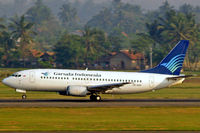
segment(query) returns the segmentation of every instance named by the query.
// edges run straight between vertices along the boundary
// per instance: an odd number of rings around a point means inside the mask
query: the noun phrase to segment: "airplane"
[[[23,93],[22,99],[27,99],[26,92],[29,91],[57,92],[61,95],[70,96],[84,97],[90,94],[90,101],[101,101],[101,96],[98,94],[126,94],[139,93],[157,90],[163,88],[182,83],[188,76],[180,74],[183,64],[187,49],[189,45],[189,40],[181,40],[157,66],[151,69],[146,70],[137,72],[126,72],[106,71],[102,71],[80,70],[58,69],[37,69],[25,70],[17,72],[10,76],[2,80],[2,83],[14,89],[18,92]]]

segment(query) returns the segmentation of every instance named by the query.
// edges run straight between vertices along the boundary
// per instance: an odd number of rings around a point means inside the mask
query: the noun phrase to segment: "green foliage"
[[[5,29],[6,28],[4,24],[1,24],[2,21],[3,23],[3,18],[0,18],[0,29]]]
[[[40,68],[52,68],[52,65],[50,61],[38,61]]]
[[[72,7],[70,3],[69,4],[65,4],[60,8],[60,12],[58,14],[59,18],[62,22],[63,26],[67,28],[69,30],[71,30],[77,27],[78,25],[78,18],[76,9]]]
[[[166,13],[170,11],[170,10],[174,10],[174,7],[170,5],[168,1],[167,1],[163,2],[163,3],[157,10],[149,11],[144,15],[148,18],[148,23],[149,21],[152,22],[156,19],[160,17],[162,18],[165,17]]]
[[[71,2],[73,7],[76,8],[78,17],[80,18],[80,23],[82,26],[80,27],[84,27],[87,22],[95,15],[99,13],[104,7],[108,7],[110,5],[110,1],[100,2],[96,2],[93,0],[84,0],[84,2],[83,2],[79,0],[72,0],[74,1],[69,1]]]
[[[88,66],[98,61],[98,59],[109,52],[110,43],[107,38],[104,32],[100,30],[88,28],[86,27],[84,31],[82,31],[82,36],[66,34],[61,38],[55,46],[54,52],[55,50],[56,54],[56,61],[64,67],[78,67],[82,66],[83,63]]]
[[[45,1],[41,0],[31,1],[33,5],[32,7],[27,6],[26,0],[16,0],[13,5],[9,4],[0,4],[1,17],[4,14],[13,16],[11,12],[20,13],[25,13],[25,15],[12,17],[9,19],[6,18],[0,19],[0,48],[1,66],[11,66],[14,61],[16,66],[20,65],[19,59],[32,57],[30,49],[36,49],[43,52],[55,50],[57,58],[56,61],[66,67],[79,67],[83,64],[89,66],[98,63],[104,56],[108,55],[112,52],[121,50],[122,49],[132,49],[136,52],[144,53],[146,58],[149,59],[149,49],[153,48],[153,58],[154,64],[157,64],[171,49],[179,40],[190,40],[190,45],[187,57],[186,65],[190,69],[194,69],[198,68],[200,59],[200,29],[199,25],[200,19],[200,7],[188,4],[184,4],[177,10],[166,1],[156,10],[153,11],[143,12],[139,6],[128,3],[125,3],[121,0],[106,1],[100,3],[96,3],[92,0],[87,0],[84,2],[66,0],[68,1],[59,1],[51,0]],[[50,67],[49,62],[39,62],[41,67]],[[79,36],[73,35],[78,32]],[[9,9],[13,11],[8,11]]]
[[[98,58],[102,57],[104,55],[110,51],[106,50],[109,48],[109,43],[106,37],[105,31],[104,33],[103,31],[96,28],[92,29],[88,27],[85,27],[85,30],[83,31],[84,51],[84,57],[86,65],[88,65],[88,63],[91,63],[98,60]]]
[[[36,24],[40,24],[44,21],[46,21],[51,20],[53,16],[52,15],[50,8],[49,8],[43,4],[42,0],[37,0],[35,4],[35,6],[31,7],[26,13],[26,17],[28,20],[29,21]]]
[[[52,13],[51,9],[45,5],[42,1],[43,0],[37,0],[34,6],[29,9],[26,13],[25,15],[27,20],[30,22],[35,24],[33,28],[36,33],[38,34],[35,38],[36,45],[36,49],[41,49],[44,51],[51,51],[53,47],[53,46],[57,41],[57,40],[59,37],[60,33],[64,32],[63,31],[58,21],[54,15]]]
[[[56,61],[57,63],[62,65],[62,67],[78,67],[83,61],[83,51],[82,38],[80,36],[74,35],[64,34],[55,46],[54,50],[56,53]]]
[[[37,43],[35,47],[37,48],[35,49],[39,49],[43,51],[52,51],[53,47],[57,42],[60,37],[60,36],[63,32],[66,29],[62,29],[62,27],[60,26],[58,21],[54,19],[50,19],[52,20],[42,22],[40,25],[35,25],[34,29],[35,28],[36,28],[37,36],[35,38],[35,42]]]
[[[104,8],[100,13],[93,17],[87,24],[87,26],[96,27],[100,28],[105,30],[106,32],[111,33],[113,29],[118,28],[119,28],[121,32],[130,33],[135,33],[140,32],[145,30],[144,26],[145,18],[139,6],[129,5],[131,4],[125,4],[119,1],[113,1],[112,6],[108,8]]]
[[[12,60],[13,56],[17,56],[12,54],[15,52],[14,51],[16,50],[15,47],[16,49],[15,45],[15,41],[11,38],[11,34],[9,32],[5,31],[4,32],[3,30],[2,35],[0,39],[0,43],[2,48],[1,53],[1,59],[3,63],[5,66],[9,66],[9,62]]]
[[[188,14],[178,13],[176,11],[172,10],[171,11],[166,13],[166,17],[164,18],[160,18],[160,22],[161,24],[159,28],[163,31],[162,32],[161,34],[164,39],[164,41],[174,43],[179,41],[180,40],[191,40],[195,41],[197,36],[198,25],[196,23],[193,15],[192,14]]]
[[[121,36],[109,36],[109,40],[111,47],[110,51],[115,52],[120,51],[122,48],[121,43],[122,45],[123,39]]]
[[[166,2],[161,6],[159,10],[161,10],[162,8],[161,16],[156,19],[150,23],[147,23],[146,25],[148,32],[148,34],[140,34],[140,37],[136,39],[132,42],[133,44],[133,48],[140,51],[149,51],[145,49],[148,49],[150,44],[153,49],[154,61],[159,61],[161,56],[159,55],[166,55],[174,46],[178,41],[183,40],[190,40],[190,46],[187,59],[187,67],[191,67],[191,63],[195,63],[197,66],[199,54],[198,53],[200,52],[198,48],[199,46],[199,33],[200,35],[199,29],[200,29],[198,24],[196,23],[194,15],[190,11],[193,9],[189,10],[190,5],[183,5],[180,9],[181,12],[178,12],[171,7],[170,6],[168,2]]]
[[[193,6],[189,5],[191,4],[185,4],[187,3],[183,4],[183,5],[179,7],[179,11],[185,14],[190,14],[192,12],[194,12],[194,10]]]
[[[35,35],[36,33],[30,29],[33,27],[33,23],[28,23],[30,22],[26,21],[24,15],[20,16],[22,17],[16,16],[13,18],[11,18],[11,22],[9,26],[10,30],[11,28],[12,33],[11,33],[13,38],[17,40],[16,41],[28,43],[33,40],[32,37],[32,35]],[[19,39],[21,40],[18,40]]]
[[[16,38],[12,37],[12,33],[10,33],[10,32],[5,25],[3,25],[1,26],[2,30],[0,33],[0,54],[1,62],[0,60],[1,66],[8,67],[10,67],[13,61],[17,58],[19,58],[17,50],[16,51],[15,39]]]
[[[32,30],[33,24],[34,23],[30,23],[26,21],[24,15],[20,16],[22,17],[15,16],[15,18],[12,18],[10,23],[9,28],[10,28],[12,33],[11,32],[11,37],[9,37],[15,39],[16,47],[18,44],[18,50],[20,54],[20,57],[23,59],[24,65],[25,68],[25,58],[28,58],[30,55],[31,44],[33,40],[33,36],[37,34]]]

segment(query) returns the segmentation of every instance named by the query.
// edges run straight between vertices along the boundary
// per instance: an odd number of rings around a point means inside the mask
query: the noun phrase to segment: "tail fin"
[[[187,49],[189,45],[189,41],[187,40],[181,40],[171,51],[157,66],[151,69],[142,71],[140,72],[151,73],[163,74],[174,75],[179,75],[182,68],[182,67],[186,53]]]

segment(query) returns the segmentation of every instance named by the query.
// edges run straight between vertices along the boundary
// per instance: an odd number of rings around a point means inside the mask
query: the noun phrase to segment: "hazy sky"
[[[123,0],[121,1],[133,3],[137,5],[139,5],[144,9],[148,10],[157,9],[162,3],[166,1],[167,0]],[[186,3],[190,4],[194,6],[199,5],[200,7],[200,0],[168,0],[168,2],[176,8],[177,8],[181,5],[185,3]],[[4,3],[8,2],[12,2],[15,0],[0,0],[0,2]],[[107,1],[109,0],[93,0],[96,2],[102,2]],[[78,0],[82,2],[86,1],[88,0]],[[33,0],[29,0],[27,1],[31,1]],[[72,1],[74,0],[70,0]]]

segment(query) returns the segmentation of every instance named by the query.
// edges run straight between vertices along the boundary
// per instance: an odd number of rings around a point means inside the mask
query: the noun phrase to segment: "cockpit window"
[[[10,76],[17,77],[21,77],[21,75],[19,74],[13,74]]]
[[[15,77],[17,75],[13,74],[11,76]]]

